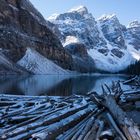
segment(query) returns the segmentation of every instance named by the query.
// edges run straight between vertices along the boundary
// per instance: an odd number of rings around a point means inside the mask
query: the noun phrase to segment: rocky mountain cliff
[[[71,56],[63,47],[57,36],[49,29],[48,23],[43,17],[33,6],[28,0],[1,0],[0,3],[0,52],[17,65],[16,63],[22,59],[26,53],[27,49],[27,48],[31,48],[35,50],[40,54],[46,58],[50,59],[54,63],[66,69],[71,69],[72,67],[72,58]],[[0,69],[2,69],[4,65],[1,65]],[[34,71],[30,71],[33,72],[34,74]]]
[[[113,72],[117,72],[128,67],[131,64],[140,59],[140,23],[137,21],[132,22],[128,27],[126,27],[119,22],[119,20],[116,15],[112,14],[113,15],[104,15],[98,19],[96,21],[95,19],[91,13],[89,13],[87,8],[83,6],[80,6],[62,14],[53,15],[48,18],[48,20],[57,26],[61,33],[57,36],[61,36],[61,41],[64,47],[71,46],[72,46],[73,49],[73,44],[75,44],[75,49],[77,45],[77,47],[80,47],[76,44],[82,44],[84,45],[87,52],[87,56],[91,58],[90,63],[91,61],[94,67],[90,70],[97,69],[102,71]],[[86,64],[86,61],[83,65],[88,67],[88,60]],[[71,54],[75,56],[72,51],[72,54],[70,50]]]
[[[136,61],[140,59],[140,24],[138,21],[134,21],[127,26],[122,25],[116,15],[105,15],[96,20],[86,7],[82,6],[72,9],[66,13],[54,15],[48,18],[47,22],[43,17],[34,7],[29,0],[1,0],[0,9],[0,68],[0,74],[30,73],[37,74],[69,74],[69,70],[72,70],[82,72],[118,72],[125,69]]]
[[[0,52],[0,74],[4,75],[9,74],[28,74],[31,73],[24,68],[14,63],[8,59],[5,55]]]

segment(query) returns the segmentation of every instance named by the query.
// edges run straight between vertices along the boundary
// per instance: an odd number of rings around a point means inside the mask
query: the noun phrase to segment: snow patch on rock
[[[63,45],[64,47],[72,43],[80,43],[79,39],[74,36],[67,36],[65,40],[65,43]]]
[[[49,60],[43,56],[33,49],[29,48],[28,48],[24,57],[20,60],[18,62],[19,65],[25,68],[31,72],[35,74],[68,74],[68,72],[57,65],[50,60]]]
[[[93,59],[97,69],[104,70],[102,71],[114,72],[112,73],[117,72],[126,68],[131,64],[134,63],[134,60],[132,56],[129,52],[126,51],[124,56],[121,58],[119,58],[111,54],[111,53],[107,56],[106,56],[94,49],[89,49],[91,50],[88,50],[89,57],[90,55]]]

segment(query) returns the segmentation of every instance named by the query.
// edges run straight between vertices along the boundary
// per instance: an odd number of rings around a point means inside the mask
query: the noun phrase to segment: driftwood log
[[[131,140],[140,140],[140,132],[138,127],[133,121],[133,120],[129,118],[125,112],[121,109],[117,102],[122,94],[123,94],[123,92],[119,83],[119,81],[116,85],[116,89],[114,85],[113,88],[115,88],[111,90],[111,88],[110,88],[106,85],[102,87],[103,91],[103,94],[100,98],[98,94],[90,95],[94,97],[91,97],[95,99],[98,104],[103,106],[104,107],[111,113],[113,117],[116,121],[124,134],[126,138],[126,139]],[[126,100],[130,99],[127,96]],[[134,101],[133,98],[132,101]],[[124,139],[124,137],[121,138]]]
[[[140,90],[134,91],[133,89],[130,91],[123,91],[121,84],[128,84],[134,82],[136,78],[134,78],[129,80],[125,81],[120,84],[120,82],[113,82],[111,87],[104,85],[102,86],[103,94],[98,94],[95,92],[89,93],[83,96],[74,95],[67,97],[57,97],[39,96],[41,97],[23,96],[0,95],[0,140],[32,140],[30,139],[39,140],[51,140],[55,139],[60,140],[102,140],[106,139],[110,140],[114,139],[127,140],[140,140],[140,132],[139,128],[140,124],[136,124],[127,114],[124,109],[124,106],[128,105],[134,105],[135,102],[140,101]],[[139,79],[137,78],[137,84]]]

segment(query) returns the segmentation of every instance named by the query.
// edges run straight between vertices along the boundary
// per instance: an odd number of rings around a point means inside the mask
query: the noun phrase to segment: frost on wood
[[[74,95],[67,97],[31,96],[18,96],[4,95],[0,95],[0,140],[20,140],[25,139],[49,140],[53,139],[62,140],[81,140],[98,139],[96,140],[110,139],[135,140],[139,140],[140,138],[139,124],[136,124],[126,113],[126,105],[131,107],[131,104],[140,100],[140,98],[134,98],[135,96],[139,96],[139,92],[129,91],[123,91],[120,82],[114,82],[110,88],[105,84],[102,88],[104,93],[100,95],[95,92],[86,94],[83,96]],[[133,81],[133,86],[138,79],[133,78],[132,80],[129,80],[122,83],[129,84],[129,81]]]

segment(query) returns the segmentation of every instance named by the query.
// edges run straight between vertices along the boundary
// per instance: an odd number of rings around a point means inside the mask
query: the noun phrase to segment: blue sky
[[[96,19],[97,18],[104,14],[110,14],[115,13],[119,19],[122,24],[127,25],[128,25],[128,23],[134,20],[139,20],[140,22],[140,0],[30,0],[33,4],[43,15],[46,18],[53,14],[54,13],[63,13],[74,7],[76,7],[80,5],[82,5],[86,6],[93,15]]]

